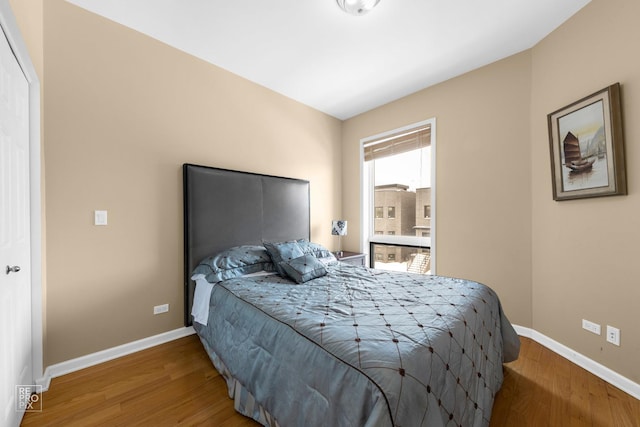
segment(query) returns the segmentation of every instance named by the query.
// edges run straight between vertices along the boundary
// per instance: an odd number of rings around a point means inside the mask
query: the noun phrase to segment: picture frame
[[[615,83],[547,115],[552,177],[553,199],[557,201],[627,194],[620,88],[620,83]]]

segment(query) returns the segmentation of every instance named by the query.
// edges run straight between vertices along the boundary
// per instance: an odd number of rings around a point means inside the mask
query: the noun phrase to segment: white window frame
[[[361,174],[360,187],[361,201],[360,205],[361,231],[360,235],[362,239],[360,243],[361,250],[370,260],[373,255],[369,253],[370,243],[391,244],[401,246],[418,246],[430,248],[431,264],[431,273],[436,274],[436,184],[436,121],[435,117],[420,122],[414,123],[392,130],[360,139],[360,166]],[[374,224],[373,215],[374,186],[370,184],[374,179],[374,170],[366,164],[364,158],[364,145],[374,140],[380,139],[409,130],[428,125],[431,129],[431,215],[430,223],[431,229],[430,237],[390,235],[376,235],[373,229]]]

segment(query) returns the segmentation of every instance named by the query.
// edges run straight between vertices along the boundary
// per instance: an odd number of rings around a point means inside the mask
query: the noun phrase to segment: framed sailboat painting
[[[548,115],[548,124],[552,175],[553,197],[556,201],[574,199],[627,194],[620,92],[620,83],[609,86]]]

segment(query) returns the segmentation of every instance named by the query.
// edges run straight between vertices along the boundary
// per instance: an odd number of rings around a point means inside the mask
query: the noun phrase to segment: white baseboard
[[[44,391],[48,390],[52,378],[60,376],[92,366],[120,357],[180,338],[191,335],[195,333],[193,327],[184,327],[170,331],[104,350],[63,362],[47,367],[42,378],[36,379],[36,384],[42,386]]]
[[[516,325],[513,326],[518,335],[530,338],[600,378],[636,398],[640,400],[640,385],[599,363],[544,335],[532,329]]]

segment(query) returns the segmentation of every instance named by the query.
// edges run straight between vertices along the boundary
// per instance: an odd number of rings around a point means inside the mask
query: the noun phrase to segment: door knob
[[[7,275],[11,273],[12,272],[16,273],[20,271],[20,267],[18,266],[8,266],[7,264],[6,269],[6,273]]]

